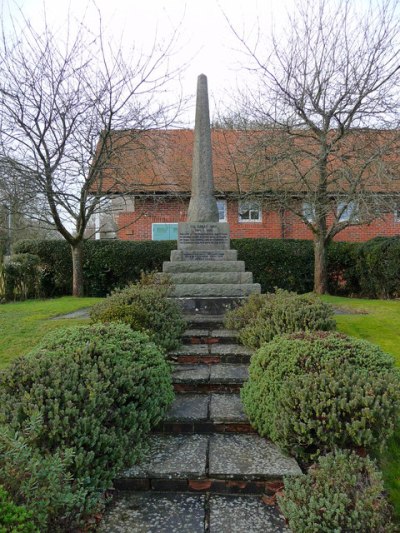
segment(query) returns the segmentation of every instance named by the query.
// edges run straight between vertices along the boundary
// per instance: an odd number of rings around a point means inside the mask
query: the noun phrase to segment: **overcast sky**
[[[281,19],[292,0],[121,0],[96,0],[96,4],[101,13],[103,22],[110,33],[119,40],[121,35],[125,44],[135,42],[136,48],[146,50],[153,44],[155,36],[160,41],[169,37],[175,28],[179,27],[179,38],[176,43],[177,51],[173,59],[173,66],[187,64],[182,80],[183,93],[187,96],[195,93],[197,76],[202,72],[208,76],[211,111],[212,115],[218,102],[225,102],[235,93],[237,84],[241,84],[245,81],[246,73],[240,66],[244,56],[239,51],[240,46],[225,18],[224,14],[239,32],[244,31],[249,38],[256,33],[258,19],[265,30],[273,21],[279,25]],[[40,23],[45,8],[48,23],[56,28],[67,17],[68,9],[74,19],[81,20],[86,10],[85,21],[95,27],[97,14],[92,2],[87,3],[83,0],[2,0],[3,16],[10,11],[15,15],[19,10],[36,26]]]

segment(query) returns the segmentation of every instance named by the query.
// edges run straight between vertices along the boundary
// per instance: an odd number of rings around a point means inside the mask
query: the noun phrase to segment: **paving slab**
[[[208,436],[196,435],[153,435],[149,437],[149,450],[143,461],[125,470],[120,477],[125,478],[158,478],[179,479],[186,478],[197,479],[205,477],[208,441]]]
[[[237,338],[238,336],[238,332],[234,330],[222,329],[215,329],[211,330],[211,336],[224,339],[225,338]]]
[[[205,344],[196,344],[194,345],[185,345],[176,350],[168,353],[172,356],[177,355],[208,355],[209,353],[209,346]]]
[[[237,435],[215,434],[210,437],[209,460],[209,477],[223,479],[239,479],[252,480],[256,479],[263,480],[280,477],[286,475],[300,475],[301,471],[295,459],[288,457],[281,452],[278,447],[259,436],[254,434],[248,435]]]
[[[172,367],[172,377],[173,383],[205,383],[209,381],[210,377],[210,369],[209,365],[202,364],[190,365],[191,364],[179,365],[177,364]]]
[[[188,329],[183,333],[183,337],[208,337],[210,332],[209,329]]]
[[[217,344],[215,345],[211,345],[211,354],[230,355],[253,355],[253,350],[238,344]]]
[[[258,496],[226,496],[212,495],[209,502],[210,510],[210,533],[291,533],[285,524],[285,520],[279,513],[277,509],[270,506],[266,506]]]
[[[211,367],[210,372],[210,383],[234,383],[241,384],[245,382],[248,378],[248,365],[242,364],[218,364]]]
[[[241,402],[239,394],[211,394],[210,411],[210,418],[214,424],[235,423],[247,423],[248,419],[243,410],[242,402]]]
[[[110,509],[107,513],[99,529],[100,533],[204,533],[205,509],[205,497],[200,495],[181,494],[145,493],[135,494],[123,493],[118,496]]]
[[[183,422],[204,421],[208,419],[209,413],[210,396],[203,394],[185,394],[183,395],[177,395],[171,407],[165,416],[164,421],[171,422],[176,421]]]

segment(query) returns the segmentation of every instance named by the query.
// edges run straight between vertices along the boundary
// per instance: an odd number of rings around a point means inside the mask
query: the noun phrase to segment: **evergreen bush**
[[[164,350],[169,351],[179,346],[181,336],[185,329],[187,323],[183,320],[181,309],[178,303],[169,297],[172,287],[166,278],[159,278],[147,275],[138,283],[119,290],[115,290],[109,297],[91,308],[90,315],[93,322],[122,322],[130,326],[134,330],[146,332],[153,341]]]
[[[319,459],[318,464],[312,466],[306,476],[286,478],[284,482],[284,493],[278,497],[278,503],[292,530],[297,533],[330,533],[334,532],[369,533],[389,533],[395,530],[390,518],[390,509],[387,501],[384,496],[384,489],[381,475],[372,461],[367,457],[363,458],[352,453],[337,451]]]
[[[38,347],[26,357],[19,357],[0,374],[0,410],[6,422],[16,431],[38,411],[43,421],[38,431],[34,444],[43,453],[52,452],[57,449],[71,449],[74,455],[69,470],[74,479],[83,481],[92,489],[104,489],[108,487],[117,471],[139,458],[144,447],[146,437],[151,427],[159,422],[173,398],[170,369],[162,352],[145,334],[133,331],[123,324],[94,325],[57,330],[48,335]]]
[[[40,281],[41,277],[40,258],[36,255],[26,253],[22,254],[16,254],[10,257],[8,261],[3,265],[2,272],[2,294],[0,294],[6,301],[17,300],[25,300],[29,298],[37,298],[40,294]]]
[[[9,495],[4,488],[0,484],[0,533],[40,533],[31,520],[32,515],[24,506],[16,505],[11,499]]]
[[[239,340],[245,345],[251,348],[259,348],[262,344],[270,341],[277,335],[298,331],[331,330],[335,329],[335,322],[333,318],[333,307],[323,302],[316,296],[312,294],[306,294],[300,295],[277,288],[275,293],[251,296],[243,305],[227,313],[225,321],[227,327],[239,330]]]
[[[398,370],[394,366],[394,359],[369,342],[350,338],[334,333],[321,332],[307,333],[301,332],[286,336],[276,337],[269,343],[262,346],[252,357],[249,370],[249,380],[240,391],[245,410],[252,424],[262,436],[268,436],[283,447],[301,457],[312,457],[338,446],[372,448],[384,443],[392,433],[398,416],[400,383]]]
[[[60,532],[71,531],[84,524],[86,518],[98,509],[100,494],[83,487],[84,483],[74,480],[68,470],[73,460],[73,451],[67,449],[43,453],[35,445],[38,430],[42,424],[42,417],[36,414],[29,420],[19,432],[12,431],[10,427],[0,425],[0,482],[13,500],[24,505],[27,511],[26,515],[35,526],[31,531],[50,532]],[[2,514],[0,510],[0,532]]]

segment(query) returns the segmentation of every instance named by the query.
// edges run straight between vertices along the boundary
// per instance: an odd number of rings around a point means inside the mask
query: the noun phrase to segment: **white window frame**
[[[356,201],[352,200],[348,202],[340,201],[339,201],[337,205],[337,215],[338,217],[340,210],[341,212],[343,208],[346,204],[347,206],[346,208],[338,219],[338,222],[347,222],[352,219],[352,220],[357,221],[357,205]]]
[[[223,199],[217,199],[217,204],[219,216],[219,222],[227,222],[227,200]],[[222,211],[224,216],[221,219],[221,211]]]
[[[310,223],[314,223],[316,218],[315,213],[315,206],[312,202],[304,201],[302,205],[302,213],[304,218]]]
[[[400,223],[400,206],[398,206],[394,211],[394,222],[396,223]]]
[[[240,223],[262,223],[262,206],[260,201],[254,200],[240,200],[238,206],[238,219]],[[242,212],[246,210],[249,212],[249,218],[242,219]],[[251,213],[257,211],[258,215],[258,219],[251,218]],[[251,206],[257,206],[256,209]],[[250,206],[247,210],[246,207],[248,206]]]

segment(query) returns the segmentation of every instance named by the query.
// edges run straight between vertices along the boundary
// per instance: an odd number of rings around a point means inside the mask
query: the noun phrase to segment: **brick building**
[[[213,164],[216,194],[221,220],[230,224],[232,238],[278,238],[311,239],[313,234],[306,221],[312,222],[313,210],[312,195],[293,172],[293,166],[278,156],[277,132],[272,132],[266,141],[264,131],[261,144],[261,132],[232,130],[212,130]],[[176,238],[178,222],[185,221],[190,197],[193,130],[148,131],[126,141],[128,132],[115,133],[113,149],[115,156],[103,173],[102,189],[110,196],[115,227],[113,236],[123,240],[160,240]],[[397,132],[385,132],[378,143],[382,154],[379,162],[368,166],[364,163],[375,149],[380,132],[360,132],[351,141],[351,157],[343,147],[339,156],[332,157],[331,201],[328,223],[335,217],[344,222],[353,217],[352,224],[336,235],[335,240],[364,241],[374,237],[400,235],[400,174],[397,170]],[[353,200],[348,191],[344,168],[367,168],[362,171]],[[361,220],[353,215],[358,208],[358,197],[366,205],[369,201],[368,214]],[[339,158],[341,178],[336,176]],[[279,200],[283,193],[286,197],[285,204]],[[375,141],[365,144],[366,136]],[[307,168],[307,162],[301,161],[300,165]],[[288,210],[287,197],[292,202]]]

